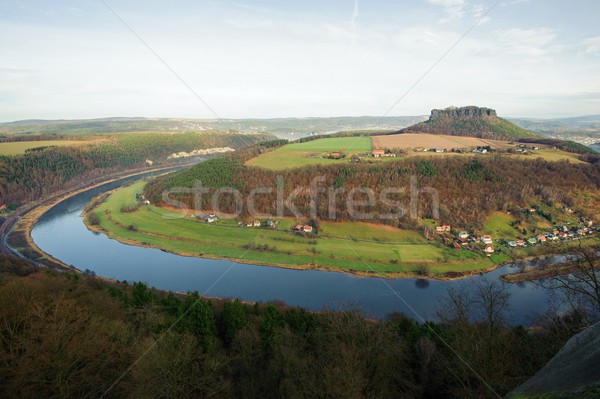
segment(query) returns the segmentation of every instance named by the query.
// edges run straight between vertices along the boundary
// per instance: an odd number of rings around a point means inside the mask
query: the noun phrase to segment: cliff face
[[[425,133],[477,137],[489,139],[512,140],[523,138],[531,138],[540,137],[537,134],[521,128],[503,119],[498,117],[495,110],[488,108],[472,106],[465,107],[451,107],[444,109],[433,109],[428,120],[401,130],[397,133]]]
[[[454,118],[485,117],[497,117],[496,111],[492,109],[488,108],[471,106],[456,108],[458,107],[449,107],[445,109],[435,109],[431,111],[431,115],[429,120],[446,117]]]

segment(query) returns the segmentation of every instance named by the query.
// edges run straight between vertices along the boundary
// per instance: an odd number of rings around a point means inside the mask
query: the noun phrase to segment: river
[[[312,310],[359,308],[368,317],[383,318],[393,312],[401,312],[415,319],[435,320],[440,298],[444,296],[449,288],[463,286],[469,288],[480,279],[498,279],[499,275],[516,271],[516,266],[510,264],[485,274],[454,281],[434,281],[418,279],[397,279],[387,280],[371,277],[358,277],[342,273],[309,270],[303,271],[237,263],[225,260],[217,260],[179,256],[156,249],[132,246],[110,239],[105,235],[89,231],[85,226],[80,215],[86,203],[99,194],[140,178],[133,177],[100,186],[72,197],[58,204],[41,217],[31,232],[32,238],[39,247],[56,258],[81,270],[90,269],[98,275],[131,282],[142,281],[156,288],[183,292],[196,291],[212,296],[235,298],[251,301],[278,301]],[[510,295],[511,310],[508,316],[509,324],[531,325],[536,315],[548,308],[548,296],[546,292],[531,283],[507,284]]]

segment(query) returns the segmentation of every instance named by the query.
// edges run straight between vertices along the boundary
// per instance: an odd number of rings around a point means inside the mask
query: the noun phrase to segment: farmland
[[[248,160],[247,165],[260,167],[275,170],[280,170],[316,164],[328,165],[338,163],[344,160],[327,159],[322,157],[327,153],[332,152],[342,152],[346,154],[346,161],[352,154],[368,153],[371,149],[371,141],[370,137],[341,137],[339,138],[328,138],[315,140],[299,143],[292,143],[278,148],[261,155],[261,156]]]
[[[116,191],[91,212],[98,216],[97,225],[89,227],[106,233],[112,237],[129,244],[157,247],[172,252],[190,256],[230,259],[258,264],[303,269],[319,269],[340,271],[359,274],[377,274],[391,277],[408,276],[428,273],[434,277],[443,278],[447,272],[462,272],[467,273],[489,269],[496,263],[506,261],[507,257],[499,253],[490,259],[479,253],[468,251],[458,251],[427,241],[419,232],[402,230],[387,226],[348,222],[321,222],[319,238],[293,235],[289,228],[297,221],[288,218],[276,220],[279,224],[276,229],[263,227],[253,228],[238,225],[234,219],[223,219],[211,224],[203,223],[190,215],[180,215],[174,219],[172,210],[166,218],[167,210],[152,205],[136,207],[136,193],[141,192],[145,183],[139,182],[133,185]]]
[[[408,150],[407,155],[440,155],[439,153],[431,152],[419,152],[411,151],[418,147],[429,149],[442,149],[446,151],[453,149],[469,149],[489,146],[492,150],[504,151],[517,148],[508,141],[485,139],[474,137],[430,134],[428,133],[405,133],[403,134],[376,136],[372,138],[374,149]],[[565,151],[541,144],[536,144],[537,150],[530,150],[526,153],[503,153],[507,156],[523,159],[530,159],[541,158],[547,161],[566,161],[574,163],[583,163],[578,158],[579,154]],[[447,152],[441,154],[462,155],[473,155],[472,152],[455,153]]]
[[[453,148],[469,148],[481,146],[489,146],[494,149],[506,149],[514,146],[509,145],[507,141],[481,139],[476,137],[469,137],[431,134],[425,133],[407,133],[403,134],[378,136],[373,136],[373,147],[380,149],[388,148],[391,149],[413,149],[417,147],[434,148],[449,150]]]
[[[24,141],[10,142],[0,143],[0,156],[8,156],[24,154],[28,150],[45,147],[49,147],[64,146],[82,144],[89,144],[94,141],[68,140],[45,140],[43,141]]]

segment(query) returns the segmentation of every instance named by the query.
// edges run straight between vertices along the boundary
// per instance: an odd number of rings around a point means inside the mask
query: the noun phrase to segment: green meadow
[[[348,161],[352,155],[356,154],[367,153],[371,151],[371,137],[360,136],[357,137],[324,138],[301,143],[291,143],[267,152],[250,160],[245,164],[275,170],[279,170],[317,164],[329,165]],[[342,152],[346,154],[346,158],[339,160],[322,158],[328,152]]]
[[[9,155],[7,156],[24,154],[28,150],[35,148],[47,147],[56,146],[62,146],[78,144],[88,144],[90,141],[60,140],[46,140],[44,141],[28,141],[12,142],[0,143],[0,155]]]
[[[277,229],[263,227],[249,228],[244,225],[239,226],[234,219],[221,219],[216,223],[206,224],[190,216],[169,211],[159,207],[142,205],[131,211],[137,204],[135,197],[143,188],[144,182],[139,182],[116,191],[91,211],[98,216],[99,227],[111,237],[131,244],[157,247],[167,251],[192,256],[229,259],[258,264],[305,269],[326,269],[353,273],[398,276],[413,276],[427,272],[432,276],[443,277],[448,272],[470,272],[484,270],[508,259],[503,255],[494,255],[491,259],[481,254],[465,250],[458,251],[426,240],[420,233],[367,223],[345,223],[321,222],[319,238],[314,238],[295,235],[289,229],[297,222],[290,219],[275,220],[279,223]]]

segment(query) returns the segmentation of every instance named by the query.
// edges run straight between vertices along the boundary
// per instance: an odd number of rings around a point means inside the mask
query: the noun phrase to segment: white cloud
[[[450,7],[463,5],[465,4],[465,0],[427,0],[427,2],[436,5],[440,5],[446,7]]]
[[[589,54],[600,55],[600,36],[594,36],[596,37],[591,37],[583,41],[582,44],[584,54]]]

